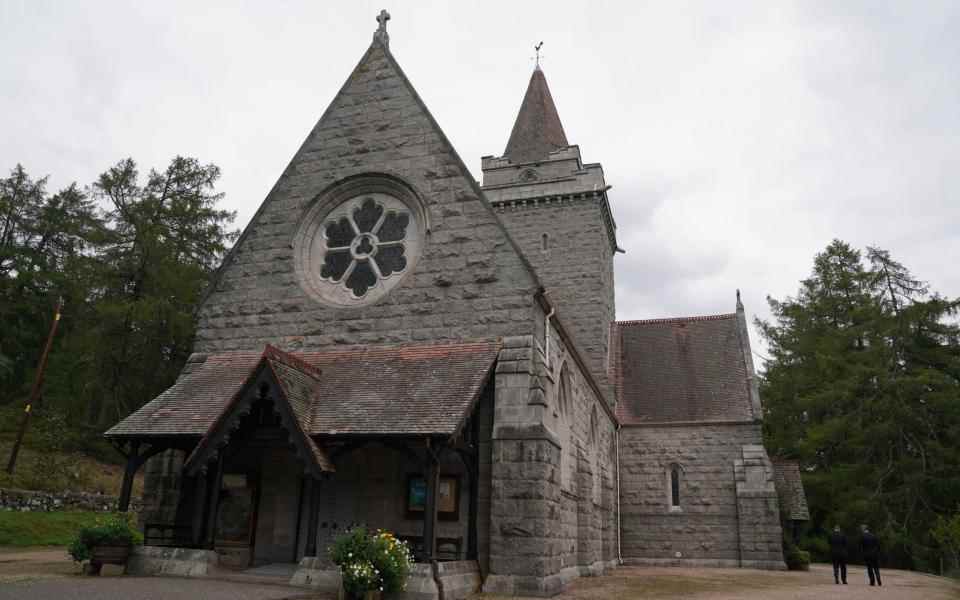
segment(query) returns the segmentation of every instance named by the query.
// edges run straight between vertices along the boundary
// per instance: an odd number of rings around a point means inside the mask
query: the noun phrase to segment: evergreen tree
[[[17,165],[8,178],[0,179],[0,322],[4,323],[0,336],[0,380],[5,390],[13,390],[14,394],[24,393],[31,383],[33,370],[52,317],[58,295],[64,297],[69,306],[81,306],[86,303],[88,292],[85,279],[93,267],[95,249],[105,233],[104,223],[92,201],[74,184],[53,195],[46,193],[46,178],[34,181],[21,165]]]
[[[90,379],[92,386],[87,395],[90,421],[104,426],[121,419],[170,385],[190,353],[195,328],[194,308],[233,236],[227,229],[235,214],[215,207],[222,196],[214,190],[221,171],[215,165],[202,165],[196,159],[176,157],[163,172],[151,171],[141,186],[135,161],[128,158],[103,173],[93,187],[94,195],[108,207],[106,215],[110,231],[100,251],[104,267],[95,319],[85,339],[79,342],[87,349],[98,348]]]
[[[956,319],[960,301],[940,297],[883,250],[868,247],[866,256],[837,239],[815,258],[812,275],[802,282],[798,296],[781,301],[769,299],[773,320],[757,322],[770,347],[771,359],[766,368],[762,391],[766,407],[765,434],[772,453],[801,460],[814,528],[824,532],[837,522],[852,532],[859,522],[870,522],[886,538],[888,559],[900,566],[930,568],[935,563],[931,531],[938,515],[949,514],[960,500],[960,449],[952,442],[960,431],[960,349]]]
[[[108,169],[87,191],[72,185],[52,196],[45,191],[46,179],[33,180],[19,164],[8,178],[0,180],[0,321],[0,380],[11,393],[0,399],[0,403],[21,399],[26,395],[58,295],[63,297],[66,305],[43,387],[45,403],[71,415],[74,428],[86,420],[97,434],[157,395],[173,382],[191,350],[195,327],[194,310],[212,274],[236,234],[228,229],[235,214],[216,208],[223,195],[214,190],[221,171],[190,158],[175,157],[164,171],[150,171],[142,183],[135,162],[129,158]]]

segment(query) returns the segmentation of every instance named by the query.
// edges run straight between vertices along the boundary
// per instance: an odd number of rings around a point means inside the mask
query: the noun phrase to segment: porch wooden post
[[[477,530],[478,510],[479,480],[478,465],[474,464],[467,470],[470,478],[470,494],[468,498],[468,522],[466,560],[478,560],[478,535]]]
[[[223,459],[223,453],[219,452],[215,469],[213,473],[212,481],[209,481],[208,494],[208,503],[205,520],[204,541],[204,546],[208,549],[213,549],[219,499],[222,481]]]
[[[470,494],[468,498],[468,533],[466,559],[471,560],[478,560],[478,516],[480,469],[479,418],[475,413],[470,424],[471,443],[474,451],[470,453],[467,468],[470,479]]]
[[[127,512],[129,507],[132,491],[132,487],[135,474],[140,465],[139,446],[139,441],[132,442],[130,451],[128,456],[124,473],[118,505],[118,512]]]
[[[208,490],[209,487],[208,482],[209,477],[198,474],[193,477],[193,502],[194,506],[191,521],[193,546],[198,548],[202,546],[203,540],[203,534],[205,530],[205,509]]]
[[[306,542],[304,556],[317,557],[317,545],[318,527],[320,500],[320,488],[321,484],[320,480],[315,477],[311,477],[307,480],[309,486],[308,509],[309,513],[308,518]]]
[[[436,548],[437,497],[438,493],[439,467],[437,455],[428,446],[425,474],[426,494],[424,512],[423,541],[423,552],[427,561],[433,560]]]

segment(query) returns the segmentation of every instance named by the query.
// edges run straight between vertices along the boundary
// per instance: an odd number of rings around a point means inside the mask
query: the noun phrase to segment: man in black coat
[[[870,585],[882,586],[879,569],[880,544],[879,540],[869,529],[867,525],[862,525],[862,533],[860,543],[860,549],[867,567]]]
[[[835,526],[833,532],[829,537],[830,551],[833,564],[833,570],[836,584],[847,584],[847,538],[841,531],[840,526]]]

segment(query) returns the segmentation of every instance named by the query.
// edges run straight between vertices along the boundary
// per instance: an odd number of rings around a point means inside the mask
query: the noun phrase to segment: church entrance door
[[[250,566],[253,562],[259,491],[259,477],[254,473],[225,473],[222,478],[218,505],[215,540],[215,547],[220,557],[221,565],[232,568],[244,568]]]

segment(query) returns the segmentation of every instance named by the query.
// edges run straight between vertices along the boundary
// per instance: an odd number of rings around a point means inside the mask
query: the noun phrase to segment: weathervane
[[[535,45],[535,49],[536,57],[535,56],[536,63],[536,67],[539,67],[541,55],[540,54],[540,50],[542,47],[544,42],[540,41],[539,43]]]
[[[389,13],[384,9],[380,11],[376,19],[378,23],[378,28],[374,35],[374,39],[380,41],[385,46],[389,46],[389,36],[386,28],[387,22],[391,17]]]

